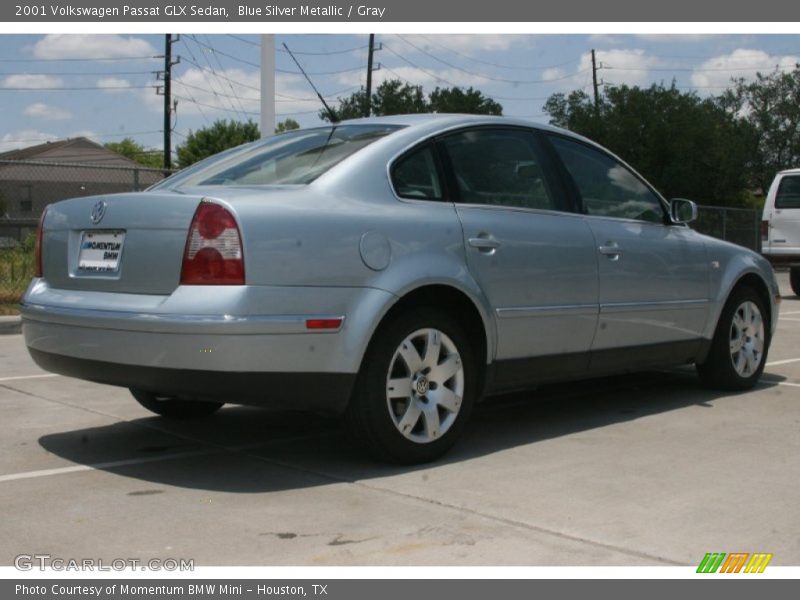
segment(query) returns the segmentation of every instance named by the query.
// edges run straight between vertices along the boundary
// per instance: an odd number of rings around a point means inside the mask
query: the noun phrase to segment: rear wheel
[[[791,288],[795,295],[800,296],[800,267],[792,267],[790,270],[790,282]]]
[[[158,415],[177,420],[199,418],[212,414],[221,408],[224,403],[200,401],[183,400],[174,397],[131,388],[130,391],[134,398],[145,408]]]
[[[439,457],[451,447],[462,433],[469,416],[477,389],[477,368],[468,338],[460,324],[443,311],[430,307],[402,314],[377,332],[367,352],[348,411],[348,421],[353,434],[378,458],[392,462],[409,464],[426,462]]]
[[[697,369],[702,379],[710,386],[728,390],[743,390],[752,388],[758,380],[764,368],[770,340],[766,309],[763,301],[757,292],[749,287],[742,287],[734,290],[723,308],[707,359],[703,364],[698,364]]]

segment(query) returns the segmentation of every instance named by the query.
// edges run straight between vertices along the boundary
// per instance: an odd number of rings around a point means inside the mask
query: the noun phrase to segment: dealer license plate
[[[114,231],[86,231],[82,233],[79,256],[78,269],[83,272],[100,272],[105,273],[118,271],[125,238],[125,231],[116,230]]]

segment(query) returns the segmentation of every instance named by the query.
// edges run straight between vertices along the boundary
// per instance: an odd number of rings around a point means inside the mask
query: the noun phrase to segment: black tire
[[[175,420],[185,420],[204,417],[213,414],[222,407],[224,403],[201,401],[183,400],[146,391],[131,388],[130,391],[134,398],[145,408],[158,415]]]
[[[447,452],[462,434],[475,400],[479,380],[474,352],[464,329],[459,322],[440,309],[426,307],[403,313],[382,326],[374,336],[367,350],[346,415],[350,431],[357,441],[381,461],[403,464],[417,464],[432,461]],[[463,369],[463,392],[459,406],[449,427],[441,436],[423,443],[408,439],[395,424],[400,415],[393,418],[387,398],[387,378],[396,352],[407,337],[422,329],[435,329],[444,334],[455,347]],[[424,414],[414,429],[426,424]],[[430,390],[438,389],[432,383]],[[454,380],[450,379],[447,385],[451,385]],[[423,399],[426,405],[431,400]]]
[[[790,270],[790,284],[792,290],[796,296],[800,296],[800,267],[792,267]]]
[[[716,389],[739,391],[750,389],[755,385],[763,372],[771,339],[770,334],[769,314],[762,298],[752,287],[742,286],[734,289],[722,310],[708,354],[704,363],[697,365],[698,373],[705,384]],[[746,302],[753,302],[761,314],[763,323],[763,351],[758,354],[759,362],[756,369],[746,374],[740,374],[735,368],[730,346],[734,316]]]

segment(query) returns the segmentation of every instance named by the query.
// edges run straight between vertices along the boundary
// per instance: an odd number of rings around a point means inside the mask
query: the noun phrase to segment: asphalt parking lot
[[[466,438],[443,461],[422,467],[404,468],[376,465],[349,444],[338,422],[298,414],[273,414],[252,408],[227,407],[209,419],[176,424],[150,415],[125,390],[44,374],[29,359],[20,335],[0,336],[0,565],[11,565],[18,554],[44,554],[65,558],[193,558],[196,565],[697,565],[706,552],[772,552],[774,565],[800,565],[800,300],[790,295],[786,274],[780,275],[784,295],[779,326],[762,383],[752,392],[728,395],[703,389],[690,368],[541,388],[537,392],[494,399],[477,407]]]

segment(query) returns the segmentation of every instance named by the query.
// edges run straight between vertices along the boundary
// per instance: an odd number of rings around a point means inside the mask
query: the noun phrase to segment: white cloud
[[[542,73],[542,80],[557,80],[565,77],[566,73],[560,68],[555,67],[546,69]]]
[[[706,41],[710,39],[718,38],[719,34],[636,34],[635,37],[642,40],[661,43],[689,43]]]
[[[45,36],[33,45],[33,54],[35,58],[45,59],[64,58],[90,58],[94,59],[119,58],[142,56],[153,56],[158,53],[150,43],[143,39],[130,36],[111,35],[51,34]]]
[[[596,52],[596,60],[600,69],[599,76],[608,83],[619,84],[638,85],[650,82],[649,69],[658,64],[658,59],[649,55],[642,49],[611,49]],[[585,53],[581,57],[578,67],[579,72],[585,71],[590,73],[592,68],[591,53]]]
[[[106,93],[123,93],[126,89],[131,87],[131,83],[125,79],[113,77],[99,78],[96,83],[97,87],[102,89]]]
[[[42,132],[34,129],[23,129],[7,133],[0,137],[0,152],[4,152],[15,149],[22,148],[42,143],[49,140],[54,140],[58,138],[55,134]]]
[[[771,55],[764,51],[752,49],[737,49],[729,54],[717,56],[707,60],[697,67],[691,76],[692,85],[702,87],[726,86],[731,84],[731,79],[745,78],[749,79],[754,77],[757,72],[767,73],[772,71],[777,67],[783,69],[790,69],[800,62],[800,56],[794,55]]]
[[[68,111],[58,107],[48,105],[40,102],[36,102],[26,107],[23,113],[29,117],[48,120],[63,120],[70,119],[73,115]]]
[[[400,36],[391,36],[406,38],[414,44],[428,51],[441,49],[443,47],[472,56],[488,51],[506,51],[515,46],[526,46],[531,44],[533,37],[525,35],[504,34],[494,35],[470,34],[460,34],[456,35],[432,35],[420,36],[416,35]],[[414,49],[400,40],[395,49],[399,51],[403,49],[404,55]]]
[[[61,87],[63,83],[62,79],[54,76],[37,74],[14,74],[6,77],[2,83],[2,87],[7,88],[27,88],[38,89],[54,87]]]
[[[237,68],[218,70],[215,74],[196,68],[189,68],[182,74],[172,78],[172,93],[174,98],[178,100],[178,116],[204,114],[213,119],[224,117],[241,119],[244,110],[246,116],[256,119],[257,115],[247,115],[247,111],[257,113],[260,109],[260,75],[257,70],[247,71]],[[163,97],[155,95],[152,89],[146,89],[143,94],[147,105],[154,111],[163,111]]]

